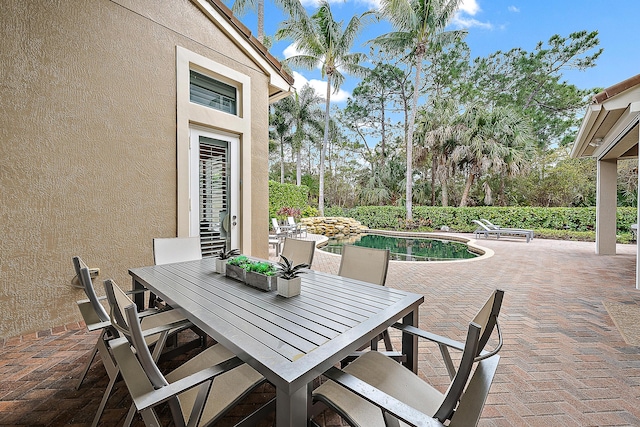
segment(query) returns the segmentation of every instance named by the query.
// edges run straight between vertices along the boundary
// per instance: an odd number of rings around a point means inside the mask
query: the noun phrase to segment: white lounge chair
[[[494,229],[520,231],[525,231],[530,232],[531,238],[532,240],[534,237],[534,230],[528,229],[515,228],[507,227],[503,227],[496,225],[492,223],[488,220],[480,217],[480,221],[487,225],[488,228]]]
[[[526,238],[526,242],[529,243],[532,238],[533,232],[532,230],[508,229],[493,229],[488,226],[484,223],[480,221],[476,220],[471,220],[480,227],[474,231],[476,239],[483,234],[486,239],[491,235],[496,236],[497,239],[504,235],[507,236],[523,236]]]

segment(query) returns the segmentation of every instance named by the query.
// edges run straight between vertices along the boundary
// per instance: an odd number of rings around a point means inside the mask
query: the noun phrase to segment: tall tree
[[[297,18],[291,17],[282,24],[276,35],[277,39],[291,38],[300,54],[288,58],[284,61],[290,65],[314,70],[320,63],[322,77],[327,79],[325,107],[325,125],[323,142],[320,155],[319,178],[319,196],[318,207],[320,215],[324,215],[324,175],[326,151],[329,135],[331,93],[338,91],[345,78],[343,72],[355,75],[362,75],[366,69],[360,65],[367,57],[364,53],[351,52],[355,40],[364,25],[360,16],[353,16],[343,29],[342,21],[336,22],[333,16],[329,4],[326,0],[322,0],[318,9],[311,17],[301,16]]]
[[[572,33],[567,37],[555,35],[550,38],[547,43],[539,42],[532,53],[518,47],[507,52],[499,51],[485,58],[479,58],[474,61],[468,82],[470,86],[466,101],[482,102],[491,106],[508,106],[520,111],[529,118],[534,129],[538,147],[543,150],[555,145],[565,145],[572,141],[575,128],[579,123],[579,114],[588,102],[588,98],[595,90],[581,90],[563,80],[562,72],[568,70],[583,70],[595,66],[597,59],[603,51],[598,48],[598,32],[579,31]]]
[[[413,149],[412,150],[414,128],[418,101],[420,94],[422,67],[426,52],[430,45],[445,46],[463,37],[465,31],[443,31],[459,7],[461,0],[381,0],[380,14],[390,21],[396,31],[375,38],[373,42],[390,51],[408,53],[407,57],[415,66],[414,91],[408,127],[406,155],[407,159],[406,174],[406,221],[412,221]]]
[[[488,109],[480,105],[473,105],[465,110],[461,118],[464,133],[462,143],[455,148],[452,154],[453,159],[466,167],[467,178],[459,207],[467,206],[468,198],[473,183],[481,174],[488,172],[518,174],[527,166],[526,154],[532,152],[528,147],[533,139],[530,126],[526,120],[513,109],[502,107]]]
[[[250,9],[255,10],[257,15],[257,38],[261,43],[265,43],[264,22],[264,0],[235,0],[231,8],[233,13],[239,15],[246,13]],[[304,9],[299,0],[274,0],[274,3],[282,8],[287,13],[295,18],[304,13]]]

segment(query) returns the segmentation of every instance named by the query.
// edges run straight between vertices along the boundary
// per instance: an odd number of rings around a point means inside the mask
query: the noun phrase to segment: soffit
[[[612,159],[637,157],[638,131],[638,111],[634,104],[640,102],[640,74],[610,87],[593,97],[592,104],[588,107],[574,144],[571,154],[572,157],[596,157],[600,159]]]

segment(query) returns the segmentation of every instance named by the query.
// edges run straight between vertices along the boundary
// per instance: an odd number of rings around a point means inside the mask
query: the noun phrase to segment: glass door
[[[190,148],[190,236],[200,236],[202,253],[203,257],[211,256],[223,249],[227,250],[238,247],[239,241],[239,217],[238,213],[239,187],[239,141],[237,137],[217,132],[193,127],[191,131]]]

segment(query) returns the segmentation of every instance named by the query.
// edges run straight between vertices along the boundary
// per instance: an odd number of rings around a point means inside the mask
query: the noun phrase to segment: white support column
[[[636,289],[640,289],[640,238],[637,232],[636,237],[636,269]],[[639,179],[638,184],[638,202],[637,206],[640,207],[640,181]],[[637,213],[636,224],[640,225],[640,208],[639,208]],[[638,161],[638,171],[640,171],[640,155]],[[640,147],[640,140],[639,142],[639,149]]]
[[[616,255],[616,219],[617,197],[617,160],[597,160],[597,193],[596,216],[596,254],[601,255]]]

